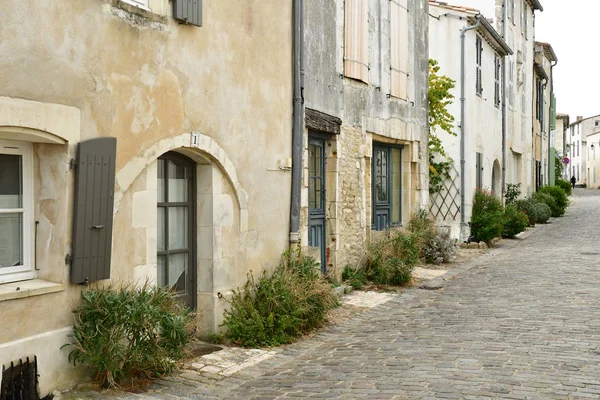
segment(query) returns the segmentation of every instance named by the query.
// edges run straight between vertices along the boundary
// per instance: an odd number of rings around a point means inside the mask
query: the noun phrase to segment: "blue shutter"
[[[71,270],[71,283],[84,284],[95,281],[110,278],[110,273],[114,196],[116,149],[116,138],[98,138],[79,143],[76,166],[73,232]]]

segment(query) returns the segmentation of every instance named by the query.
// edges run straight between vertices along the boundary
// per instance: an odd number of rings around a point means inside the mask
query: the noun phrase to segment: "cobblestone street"
[[[539,227],[525,239],[505,241],[505,245],[474,261],[454,279],[438,280],[444,288],[436,290],[411,289],[385,303],[326,329],[313,338],[285,348],[261,362],[233,375],[196,378],[183,374],[156,382],[148,393],[120,396],[129,399],[156,398],[171,399],[175,396],[194,399],[288,399],[295,398],[376,399],[426,399],[453,398],[476,399],[563,399],[600,398],[600,250],[598,228],[600,217],[600,191],[577,190],[572,205],[564,217],[551,220],[551,224]]]

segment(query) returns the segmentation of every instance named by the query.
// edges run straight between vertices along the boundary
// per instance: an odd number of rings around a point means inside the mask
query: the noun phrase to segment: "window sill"
[[[63,291],[65,289],[65,285],[60,283],[51,282],[39,279],[34,279],[32,280],[10,283],[0,285],[0,302],[4,301],[41,295]]]

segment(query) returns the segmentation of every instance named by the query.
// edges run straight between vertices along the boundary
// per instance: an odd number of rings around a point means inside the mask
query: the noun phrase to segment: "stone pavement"
[[[565,216],[535,230],[526,239],[510,241],[508,245],[472,262],[453,279],[439,280],[441,286],[429,286],[434,290],[410,289],[386,302],[324,330],[312,338],[284,348],[264,361],[229,376],[175,376],[156,382],[148,393],[119,395],[121,399],[179,398],[202,399],[284,399],[305,398],[364,399],[579,399],[600,398],[600,191],[576,190],[574,203]],[[108,398],[107,393],[93,397]]]

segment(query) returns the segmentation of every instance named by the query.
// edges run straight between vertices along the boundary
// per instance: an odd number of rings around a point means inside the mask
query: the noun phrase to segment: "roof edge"
[[[473,24],[479,21],[481,25],[489,35],[491,37],[487,38],[495,42],[496,46],[501,54],[501,55],[505,56],[514,54],[513,50],[509,46],[506,42],[501,36],[493,27],[490,23],[482,14],[479,14],[475,17],[468,17],[469,21]]]

